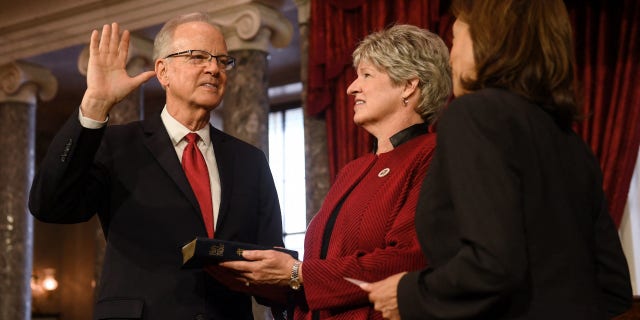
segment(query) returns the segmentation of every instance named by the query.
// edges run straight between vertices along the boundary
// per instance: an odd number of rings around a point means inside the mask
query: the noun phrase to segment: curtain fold
[[[637,0],[610,1],[606,0],[565,0],[572,20],[576,50],[576,72],[580,89],[585,120],[577,124],[575,129],[593,150],[601,165],[603,172],[603,185],[613,220],[619,225],[626,201],[631,177],[633,172],[640,142],[640,44],[640,9]],[[409,23],[428,29],[440,35],[450,47],[452,18],[448,12],[450,0],[392,0],[346,1],[311,1],[311,21],[309,45],[309,71],[307,105],[308,115],[326,118],[331,183],[340,168],[353,159],[371,150],[371,137],[367,132],[353,124],[353,101],[346,93],[346,88],[356,76],[351,63],[351,54],[360,40],[370,33],[384,28],[394,23]]]
[[[380,30],[395,23],[407,23],[417,25],[437,33],[441,30],[447,30],[449,26],[439,26],[442,18],[441,1],[416,0],[375,0],[371,1],[340,2],[336,1],[311,1],[311,27],[309,47],[309,74],[307,94],[307,113],[311,116],[324,116],[327,122],[330,178],[332,182],[339,169],[353,159],[371,150],[372,138],[367,132],[353,124],[353,99],[346,94],[346,88],[355,78],[355,72],[352,67],[351,54],[359,42],[369,33]],[[442,1],[446,2],[445,11],[448,7],[448,1]],[[451,19],[444,18],[445,23]]]
[[[577,123],[576,131],[589,145],[600,162],[603,173],[603,185],[610,211],[615,223],[619,226],[627,199],[631,179],[637,159],[640,136],[640,66],[640,6],[636,0],[625,0],[618,3],[607,1],[567,1],[567,6],[571,15],[575,37],[577,71],[585,120]]]

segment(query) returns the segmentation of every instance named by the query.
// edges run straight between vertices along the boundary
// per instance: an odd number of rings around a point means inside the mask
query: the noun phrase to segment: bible
[[[193,240],[182,247],[183,263],[182,268],[196,268],[225,261],[246,260],[242,256],[243,250],[274,250],[286,253],[292,256],[293,258],[298,259],[298,252],[293,250],[259,245],[247,243],[200,237],[198,237]]]

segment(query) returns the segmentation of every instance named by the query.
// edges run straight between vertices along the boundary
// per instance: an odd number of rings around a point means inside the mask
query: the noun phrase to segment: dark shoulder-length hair
[[[473,43],[474,56],[476,67],[476,79],[461,79],[464,88],[471,91],[489,87],[495,87],[507,89],[539,104],[553,113],[559,122],[568,126],[578,115],[575,87],[575,68],[572,33],[569,17],[565,6],[561,0],[454,0],[452,4],[452,12],[457,18],[469,25],[470,36]]]

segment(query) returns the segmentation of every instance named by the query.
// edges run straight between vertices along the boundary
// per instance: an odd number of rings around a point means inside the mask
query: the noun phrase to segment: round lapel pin
[[[390,171],[390,169],[389,168],[385,168],[383,169],[378,173],[378,177],[383,177],[387,175]]]

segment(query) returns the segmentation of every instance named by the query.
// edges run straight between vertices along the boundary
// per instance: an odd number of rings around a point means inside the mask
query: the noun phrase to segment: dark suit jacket
[[[252,319],[250,296],[228,290],[201,269],[182,270],[181,247],[197,236],[207,236],[195,196],[191,189],[167,132],[158,114],[147,120],[94,130],[81,127],[76,112],[56,135],[33,182],[29,203],[32,214],[41,221],[59,223],[74,223],[86,221],[98,213],[107,242],[104,263],[94,315],[95,319]],[[221,182],[221,201],[215,233],[216,238],[283,247],[280,209],[272,177],[264,153],[252,146],[211,127],[211,135]]]
[[[630,308],[632,297],[628,268],[615,227],[608,213],[602,189],[600,168],[589,148],[571,130],[559,127],[552,116],[539,106],[505,90],[485,89],[454,100],[439,122],[437,147],[433,162],[422,187],[416,215],[417,234],[430,266],[423,271],[411,273],[402,278],[398,288],[399,309],[403,320],[417,319],[604,319]]]

